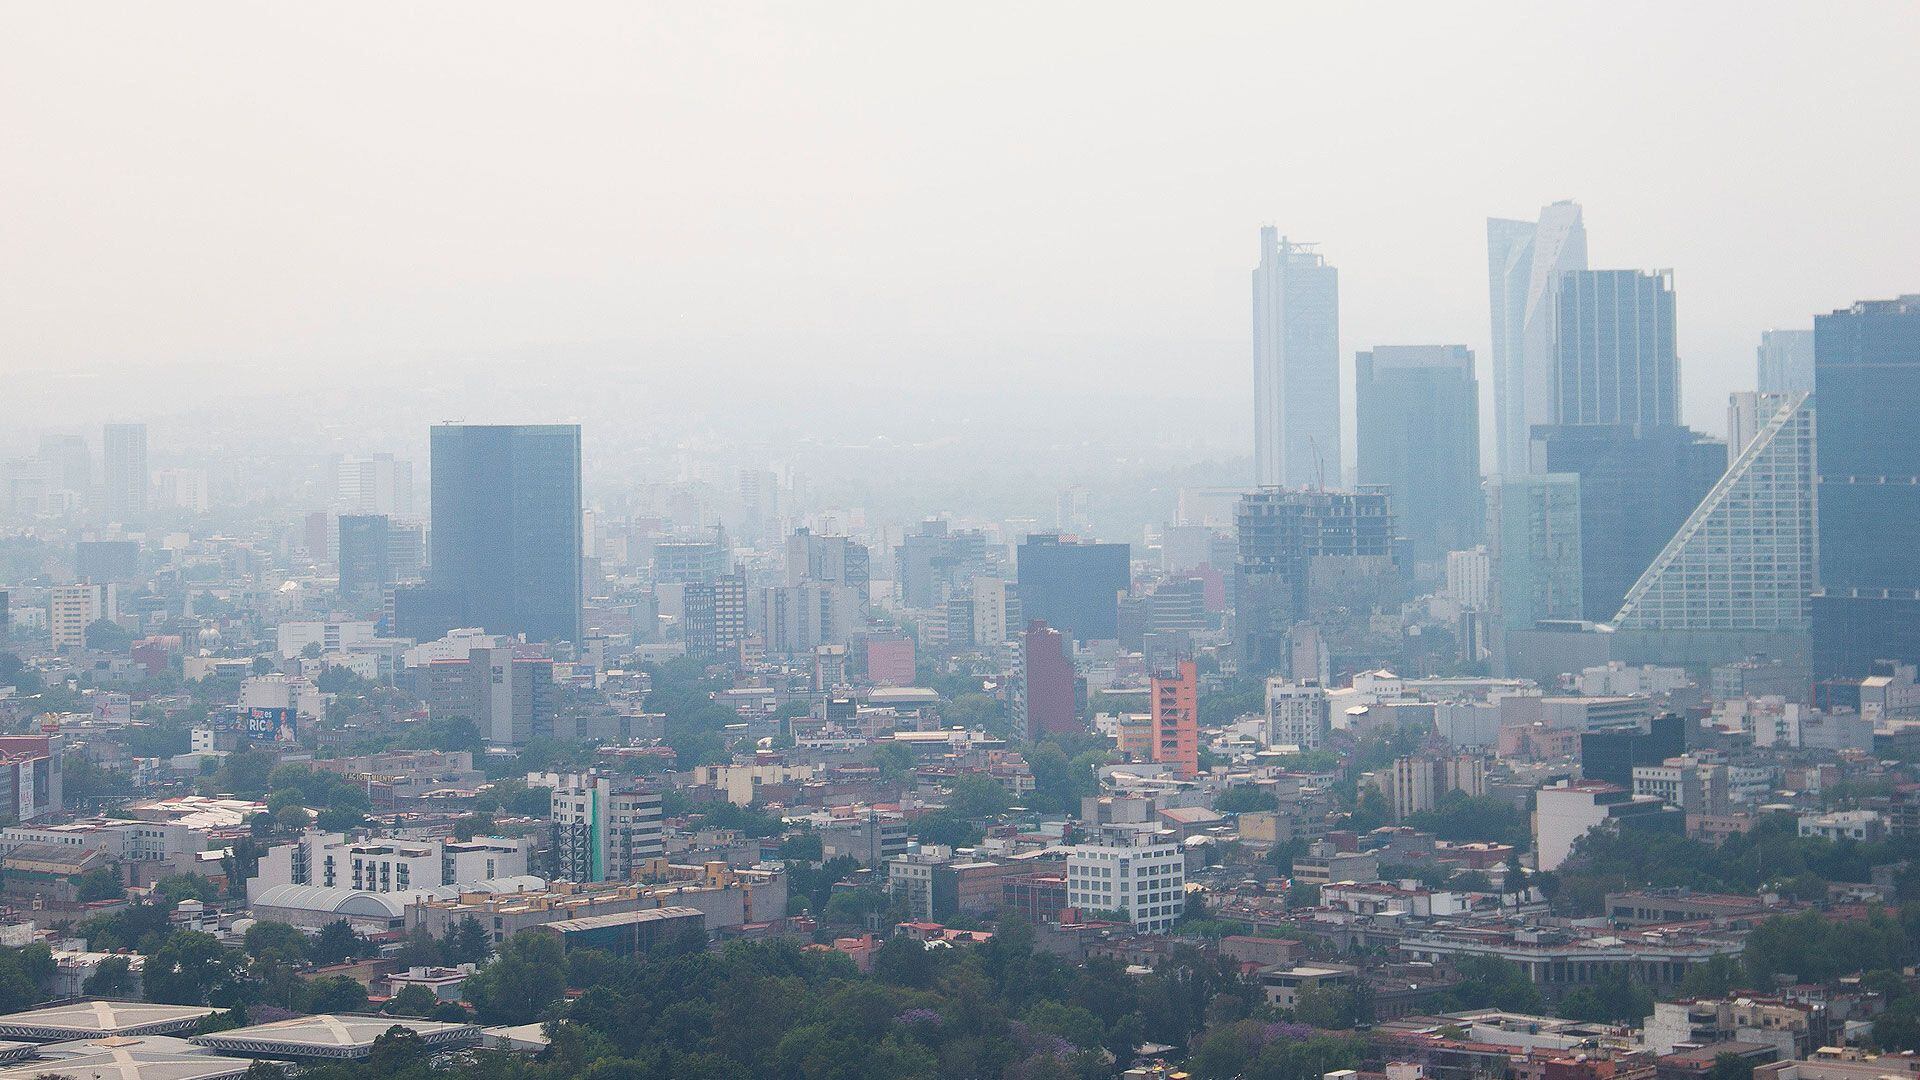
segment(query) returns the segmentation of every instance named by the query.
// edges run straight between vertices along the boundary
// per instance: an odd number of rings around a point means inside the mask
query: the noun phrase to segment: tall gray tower
[[[1339,486],[1342,480],[1337,271],[1308,245],[1293,244],[1270,226],[1261,229],[1259,263],[1252,273],[1256,483],[1261,486]]]

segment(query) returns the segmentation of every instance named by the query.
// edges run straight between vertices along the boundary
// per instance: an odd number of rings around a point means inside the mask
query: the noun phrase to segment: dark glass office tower
[[[1610,622],[1619,611],[1627,593],[1718,480],[1726,466],[1726,445],[1679,426],[1576,425],[1535,428],[1535,460],[1544,462],[1544,472],[1579,476],[1582,618],[1594,622]]]
[[[1554,422],[1561,425],[1616,424],[1651,427],[1679,425],[1679,372],[1675,318],[1675,300],[1671,271],[1581,270],[1562,274],[1554,305]]]
[[[1920,534],[1920,443],[1909,430],[1915,400],[1920,400],[1920,295],[1906,295],[1896,300],[1863,302],[1815,319],[1814,376],[1818,424],[1816,436],[1819,588],[1813,599],[1813,672],[1816,679],[1868,675],[1875,660],[1920,662],[1920,557],[1914,550]]]
[[[580,431],[579,425],[449,425],[431,428],[431,584],[460,598],[468,623],[498,634],[524,634],[531,642],[580,641],[582,590],[582,511]]]
[[[1392,516],[1407,541],[1409,556],[1417,563],[1440,563],[1450,551],[1469,549],[1479,542],[1482,522],[1479,458],[1478,390],[1472,351],[1461,345],[1378,347],[1356,354],[1357,392],[1358,482],[1363,487],[1384,487],[1390,495]]]
[[[1017,557],[1017,579],[1025,618],[1042,622],[1069,634],[1075,641],[1118,640],[1118,597],[1130,589],[1130,547],[1124,544],[1063,541],[1057,534],[1034,534],[1019,546]]]
[[[385,586],[394,582],[390,520],[386,515],[341,515],[338,521],[339,594],[350,599],[379,595]]]

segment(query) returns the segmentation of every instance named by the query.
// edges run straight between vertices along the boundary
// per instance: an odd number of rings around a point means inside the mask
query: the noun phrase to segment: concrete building
[[[1538,790],[1533,824],[1537,869],[1545,871],[1556,870],[1572,851],[1574,844],[1594,828],[1609,827],[1651,828],[1678,833],[1684,832],[1684,814],[1651,796],[1636,797],[1620,786],[1596,780],[1564,781]]]
[[[1154,761],[1173,765],[1176,776],[1185,780],[1198,774],[1197,666],[1194,660],[1184,659],[1177,663],[1173,671],[1153,675],[1150,681],[1149,700],[1153,728],[1152,757]]]
[[[470,840],[409,840],[375,837],[354,841],[341,834],[310,830],[293,842],[270,847],[260,859],[257,874],[245,882],[250,902],[278,886],[294,885],[372,893],[406,893],[528,875],[532,846],[529,839],[477,836]]]
[[[1185,905],[1185,860],[1182,848],[1170,838],[1147,830],[1108,827],[1100,831],[1097,841],[1069,846],[1067,857],[1068,904],[1084,911],[1111,911],[1123,913],[1136,929],[1145,932],[1165,932],[1182,913]]]
[[[56,586],[50,590],[48,620],[51,647],[57,651],[71,651],[86,648],[86,628],[96,621],[113,618],[117,591],[114,585],[75,584]]]
[[[1244,495],[1234,508],[1237,549],[1233,586],[1234,637],[1242,674],[1290,674],[1297,678],[1318,677],[1318,672],[1303,672],[1292,658],[1295,628],[1320,614],[1330,590],[1347,596],[1366,591],[1397,594],[1396,529],[1386,492],[1266,489]]]
[[[415,512],[412,463],[384,452],[368,456],[352,456],[342,459],[336,470],[335,487],[335,509],[342,515],[413,516]]]
[[[749,609],[749,630],[761,636],[766,652],[771,655],[788,656],[810,655],[819,645],[849,645],[856,630],[864,626],[864,595],[852,585],[830,583],[806,582],[798,585],[766,587],[754,597]]]
[[[1016,620],[1019,612],[1017,593],[1011,583],[997,576],[985,575],[973,578],[971,585],[973,644],[980,647],[995,648],[1010,640],[1013,633],[1021,623]]]
[[[703,658],[738,661],[749,631],[747,586],[744,574],[720,574],[709,581],[685,582],[683,594],[685,631],[684,638],[688,655]]]
[[[1373,773],[1373,786],[1383,794],[1392,810],[1395,821],[1403,821],[1414,814],[1434,809],[1442,796],[1457,791],[1476,798],[1486,794],[1486,759],[1477,753],[1442,756],[1420,755],[1398,757],[1389,768]]]
[[[1037,739],[1046,735],[1078,732],[1085,728],[1080,719],[1079,696],[1068,637],[1042,621],[1032,620],[1021,638],[1017,676],[1013,691],[1012,726],[1016,737],[1023,739]]]
[[[454,896],[421,898],[408,905],[405,916],[407,929],[423,928],[440,938],[468,917],[478,920],[496,945],[525,929],[565,920],[670,907],[690,907],[702,912],[709,933],[785,917],[787,890],[785,870],[775,867],[736,869],[715,861],[701,866],[673,865],[659,859],[649,871],[654,883],[554,883],[548,889],[493,893],[474,891]]]
[[[1482,612],[1491,610],[1491,584],[1492,562],[1487,545],[1481,544],[1470,549],[1447,552],[1445,593],[1462,607],[1470,611]]]
[[[1326,689],[1316,681],[1294,682],[1279,677],[1266,680],[1265,705],[1267,743],[1271,746],[1291,746],[1303,751],[1317,750],[1323,744],[1330,729],[1329,698]]]
[[[1799,815],[1797,833],[1802,838],[1818,838],[1837,843],[1846,840],[1864,843],[1877,842],[1885,837],[1887,830],[1885,816],[1874,810],[1855,810]]]
[[[465,658],[432,660],[419,671],[420,692],[432,715],[463,718],[472,721],[491,746],[518,747],[537,736],[551,736],[557,701],[552,658],[537,653],[530,645],[471,649]]]
[[[1254,482],[1260,486],[1309,487],[1341,482],[1342,459],[1337,271],[1309,245],[1293,243],[1269,225],[1260,230],[1258,263],[1252,273],[1255,460]]]
[[[551,796],[548,849],[549,873],[556,880],[587,882],[630,880],[638,869],[665,855],[662,797],[658,792],[616,785],[614,778],[593,774],[560,776]]]

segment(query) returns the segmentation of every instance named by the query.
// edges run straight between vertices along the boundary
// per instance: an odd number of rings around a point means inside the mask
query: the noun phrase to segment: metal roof
[[[215,1050],[257,1057],[290,1058],[358,1059],[368,1056],[376,1039],[396,1027],[415,1033],[430,1049],[439,1050],[471,1046],[480,1042],[480,1027],[473,1025],[368,1015],[320,1014],[197,1036],[190,1041]]]
[[[0,1039],[19,1039],[37,1042],[47,1042],[108,1036],[160,1035],[191,1030],[205,1017],[220,1011],[210,1007],[110,1001],[84,1001],[31,1010],[0,1016]]]
[[[252,1064],[249,1060],[221,1056],[192,1048],[184,1051],[165,1046],[149,1045],[145,1039],[115,1038],[84,1044],[85,1052],[44,1060],[16,1064],[0,1069],[0,1080],[26,1080],[49,1075],[97,1080],[234,1080],[244,1076]]]
[[[540,924],[542,928],[564,933],[691,917],[705,917],[701,909],[685,906],[668,906],[659,908],[592,916]]]

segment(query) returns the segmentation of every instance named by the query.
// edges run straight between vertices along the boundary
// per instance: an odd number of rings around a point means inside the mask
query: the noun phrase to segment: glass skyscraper
[[[1759,392],[1783,394],[1814,389],[1814,333],[1809,330],[1770,330],[1764,332],[1757,352],[1756,375],[1756,388]]]
[[[1487,481],[1486,500],[1491,602],[1503,627],[1526,631],[1542,620],[1579,620],[1582,612],[1580,477],[1566,474],[1495,475]]]
[[[1252,273],[1256,484],[1262,486],[1340,486],[1342,470],[1337,271],[1307,245],[1292,243],[1273,227],[1263,227],[1260,236],[1260,261]]]
[[[1554,338],[1554,424],[1670,426],[1679,424],[1679,372],[1675,326],[1675,300],[1670,271],[1582,270],[1564,273],[1558,281],[1553,308]]]
[[[1479,543],[1481,531],[1478,401],[1473,352],[1461,345],[1382,347],[1356,354],[1358,481],[1361,487],[1385,487],[1390,494],[1392,515],[1408,543],[1408,554],[1415,563],[1439,563],[1451,551],[1468,549]]]
[[[1561,273],[1587,268],[1586,238],[1581,208],[1573,201],[1562,201],[1543,208],[1537,222],[1506,219],[1488,219],[1489,284],[1492,319],[1492,364],[1494,376],[1496,471],[1510,476],[1529,471],[1531,427],[1553,421],[1552,304]]]
[[[1667,631],[1807,631],[1815,570],[1814,507],[1814,416],[1807,393],[1764,396],[1773,409],[1727,471],[1630,590],[1614,622],[1619,629]]]
[[[431,428],[431,583],[454,596],[465,609],[464,623],[498,634],[525,634],[530,642],[580,641],[583,578],[580,427],[576,425],[448,425]]]
[[[1920,443],[1909,430],[1915,401],[1920,401],[1920,294],[1892,300],[1863,302],[1815,319],[1814,396],[1819,413],[1817,501],[1820,587],[1813,600],[1813,673],[1816,679],[1869,675],[1874,661],[1920,662],[1920,559],[1913,548],[1920,533]]]

